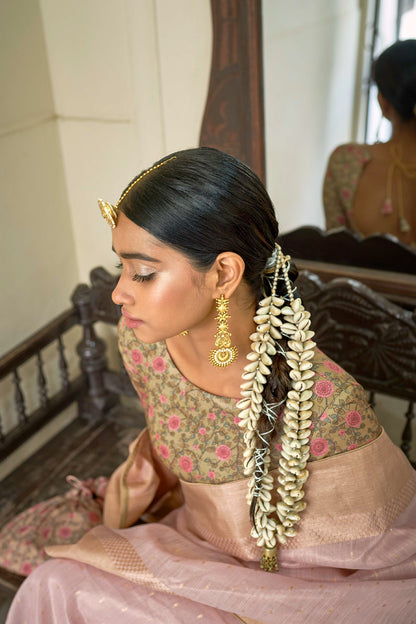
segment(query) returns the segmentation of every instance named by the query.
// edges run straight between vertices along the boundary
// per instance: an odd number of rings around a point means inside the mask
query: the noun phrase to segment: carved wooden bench
[[[0,381],[13,386],[13,406],[0,398],[0,462],[8,458],[43,427],[72,404],[76,406],[77,416],[74,420],[0,482],[0,526],[5,525],[16,514],[40,501],[65,492],[68,487],[65,480],[66,475],[73,474],[82,478],[109,475],[126,457],[129,443],[144,425],[143,411],[125,370],[121,363],[118,370],[110,369],[107,362],[106,343],[97,333],[97,324],[115,326],[119,318],[119,309],[111,302],[111,293],[116,279],[100,267],[91,272],[91,285],[79,284],[72,295],[72,307],[53,320],[45,327],[0,359]],[[25,365],[34,361],[38,400],[35,409],[29,409],[25,388]],[[10,599],[24,578],[2,569],[0,573],[0,609],[2,595]],[[48,350],[55,349],[55,369],[59,371],[60,387],[51,393],[44,353]],[[69,348],[77,351],[76,356],[80,369],[72,376],[68,364]],[[77,345],[68,346],[68,335],[77,326],[82,336]],[[14,425],[7,430],[7,424],[11,419]],[[128,398],[130,404],[123,403],[123,397]],[[113,348],[117,351],[114,335]]]
[[[323,351],[354,376],[357,380],[370,394],[370,401],[375,408],[375,394],[389,395],[406,401],[407,405],[401,442],[401,448],[409,456],[412,440],[412,421],[414,417],[414,403],[416,399],[416,309],[412,312],[394,304],[359,281],[346,278],[336,278],[324,283],[316,274],[305,271],[301,271],[296,284],[305,306],[311,313],[311,325],[316,334],[316,342]]]

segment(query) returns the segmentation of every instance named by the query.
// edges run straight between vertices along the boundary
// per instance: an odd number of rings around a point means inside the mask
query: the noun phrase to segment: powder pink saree
[[[145,622],[176,624],[203,621],[211,624],[236,622],[293,624],[302,623],[416,623],[416,476],[406,458],[384,433],[373,442],[350,452],[313,462],[309,466],[311,475],[305,487],[307,504],[297,535],[279,553],[280,572],[271,573],[259,569],[260,550],[250,536],[245,480],[218,485],[195,483],[180,483],[184,502],[159,521],[123,529],[113,527],[131,525],[157,498],[158,514],[171,502],[180,503],[178,497],[165,492],[166,475],[151,455],[145,431],[133,447],[128,460],[113,476],[106,503],[105,526],[94,528],[76,545],[51,547],[47,552],[56,558],[42,565],[30,575],[19,591],[10,610],[7,624],[73,623],[77,622],[134,624]],[[176,478],[171,478],[169,488],[175,487]]]

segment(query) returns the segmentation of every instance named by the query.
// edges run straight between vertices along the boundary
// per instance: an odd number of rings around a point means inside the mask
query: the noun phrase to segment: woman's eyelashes
[[[155,273],[150,273],[144,274],[134,273],[131,278],[133,281],[142,282],[149,281],[154,277]],[[115,268],[119,270],[123,270],[123,264],[120,262],[115,265]]]
[[[133,281],[143,282],[151,280],[154,276],[154,273],[144,274],[146,275],[140,275],[136,273],[133,277]]]

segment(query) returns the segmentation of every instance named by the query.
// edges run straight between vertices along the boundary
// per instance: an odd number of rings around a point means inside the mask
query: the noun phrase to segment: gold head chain
[[[112,204],[101,199],[98,199],[98,204],[102,215],[106,222],[114,229],[117,224],[119,209],[119,205],[129,192],[143,177],[172,160],[176,158],[176,156],[172,156],[172,157],[158,164],[153,166],[147,170],[134,180],[122,195],[115,206]]]

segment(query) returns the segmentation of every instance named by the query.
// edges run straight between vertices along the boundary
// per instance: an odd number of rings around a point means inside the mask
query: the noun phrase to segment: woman
[[[414,513],[415,474],[402,452],[389,441],[368,405],[362,388],[343,370],[314,347],[309,317],[292,287],[289,260],[275,243],[279,231],[271,201],[258,177],[243,163],[212,148],[199,148],[173,153],[134,179],[115,206],[99,200],[102,213],[113,229],[113,248],[121,261],[122,273],[112,298],[122,311],[118,339],[123,360],[145,409],[148,427],[131,447],[128,459],[113,475],[105,498],[104,525],[92,530],[76,545],[49,547],[52,559],[33,572],[17,594],[7,622],[113,622],[118,615],[125,622],[292,622],[408,621],[415,608]],[[136,525],[143,514],[148,523]]]
[[[374,64],[374,79],[378,89],[378,100],[383,114],[392,124],[392,135],[389,141],[372,145],[351,143],[339,146],[330,156],[324,182],[323,197],[327,230],[343,225],[365,236],[377,233],[391,233],[406,244],[416,245],[416,39],[397,42],[383,52]]]

